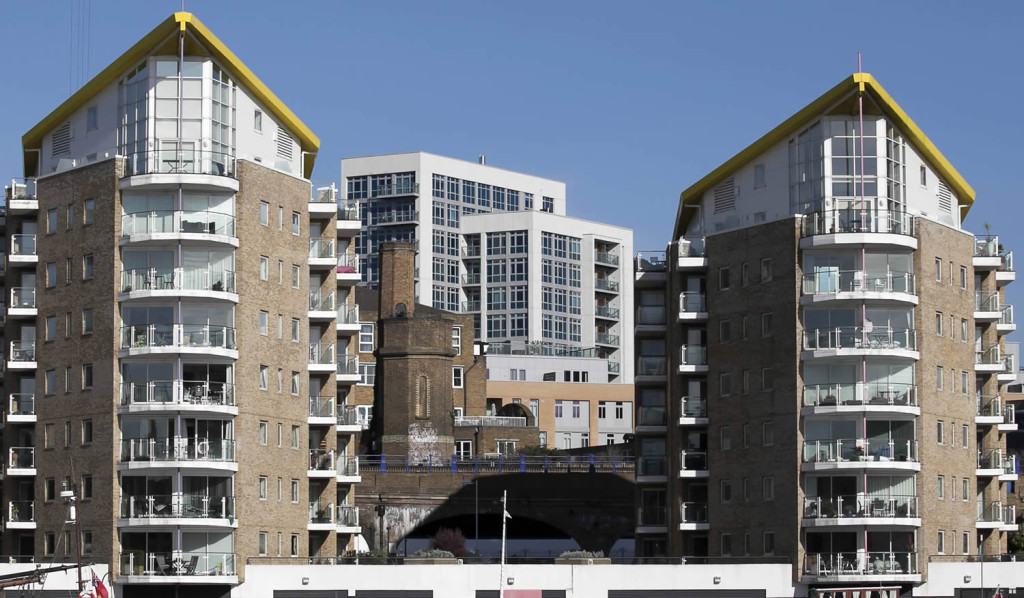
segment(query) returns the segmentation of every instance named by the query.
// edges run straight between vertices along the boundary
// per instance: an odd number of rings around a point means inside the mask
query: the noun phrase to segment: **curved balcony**
[[[828,210],[810,213],[804,216],[801,231],[800,249],[819,247],[861,245],[884,246],[897,246],[916,250],[918,245],[916,237],[916,221],[914,217],[904,212],[850,209],[846,210]]]
[[[10,297],[6,314],[8,318],[33,317],[37,316],[38,312],[36,301],[36,289],[33,287],[13,287],[10,291]]]
[[[4,519],[4,530],[11,530],[18,529],[23,530],[31,530],[36,529],[36,522],[34,516],[34,511],[35,501],[8,501],[7,515]]]
[[[5,467],[4,476],[36,476],[36,468],[34,460],[35,454],[35,447],[16,447],[8,447],[7,467]]]
[[[153,140],[161,149],[131,153],[123,156],[121,188],[131,188],[147,185],[169,185],[186,184],[214,189],[226,189],[235,191],[239,189],[236,170],[236,159],[231,153],[207,150],[196,147],[202,144],[201,140],[195,139],[186,140],[180,144],[177,138]]]
[[[699,292],[682,292],[679,296],[679,312],[677,317],[678,321],[703,321],[707,319],[708,315],[706,303],[706,294]]]
[[[6,370],[33,370],[37,368],[35,352],[36,345],[35,341],[12,341],[9,346],[8,361],[7,359]]]
[[[218,270],[198,268],[171,268],[165,269],[142,268],[122,271],[119,292],[119,300],[129,300],[153,297],[176,297],[181,296],[208,299],[223,299],[238,303],[235,272],[231,270]]]
[[[235,401],[235,386],[231,383],[206,380],[151,380],[144,382],[121,384],[119,413],[135,413],[167,411],[176,412],[219,413],[237,416],[238,411]]]
[[[865,357],[874,356],[896,358],[903,360],[916,360],[920,357],[916,345],[915,329],[897,329],[879,326],[865,327],[844,326],[840,327],[805,330],[801,359],[817,359],[841,357]]]
[[[708,425],[707,404],[707,400],[703,397],[682,397],[680,401],[680,415],[678,425]]]
[[[876,525],[892,526],[897,525],[919,527],[921,523],[917,497],[912,495],[874,495],[859,493],[860,494],[825,497],[804,497],[802,527],[822,527]]]
[[[118,572],[119,580],[129,584],[169,584],[196,585],[225,584],[236,585],[238,581],[235,565],[236,561],[234,553],[199,552],[201,553],[176,552],[147,553],[140,550],[118,553]]]
[[[683,502],[680,508],[680,519],[679,530],[701,531],[710,529],[708,518],[708,506],[706,502]]]
[[[801,303],[806,305],[828,301],[861,300],[875,300],[896,301],[914,305],[918,303],[914,274],[910,272],[847,270],[824,270],[805,274],[803,278]]]
[[[917,552],[874,552],[853,551],[838,553],[806,553],[803,570],[804,580],[809,582],[808,577],[819,582],[919,582],[921,577],[917,562]]]
[[[906,414],[915,416],[920,414],[917,399],[917,389],[915,384],[885,383],[857,383],[837,383],[814,385],[805,385],[803,389],[803,414],[850,412],[880,412],[892,414]]]
[[[34,393],[11,393],[9,397],[8,411],[4,414],[5,422],[10,424],[21,423],[35,423],[37,420],[35,409],[35,397]]]
[[[139,326],[125,326],[121,327],[119,358],[155,354],[186,353],[225,357],[231,359],[238,359],[238,353],[235,341],[235,328],[225,326],[191,324],[150,324]]]
[[[122,215],[120,245],[140,243],[175,241],[189,241],[197,243],[224,244],[237,248],[239,243],[235,230],[235,218],[232,214],[210,211],[155,210]]]
[[[890,470],[903,471],[919,471],[921,466],[918,460],[918,446],[916,440],[900,440],[874,441],[864,438],[858,439],[837,439],[813,441],[805,441],[803,446],[802,471],[830,471],[852,469]]]
[[[709,477],[708,460],[706,451],[682,451],[680,457],[681,467],[679,473],[679,478],[705,478]]]
[[[233,497],[213,497],[205,495],[177,493],[166,495],[121,496],[118,526],[168,526],[237,527],[235,516],[235,505]]]
[[[197,471],[205,470],[217,473],[228,471],[237,471],[238,467],[235,456],[235,440],[209,440],[192,437],[171,437],[167,438],[122,439],[120,449],[119,470],[154,469],[188,467]]]

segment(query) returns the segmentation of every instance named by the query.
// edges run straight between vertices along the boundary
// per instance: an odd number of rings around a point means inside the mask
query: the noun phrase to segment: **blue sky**
[[[570,215],[634,228],[637,249],[662,249],[670,236],[679,192],[857,69],[857,51],[863,52],[864,70],[873,74],[978,192],[965,226],[979,232],[986,221],[1012,247],[1021,217],[1022,120],[1021,115],[1024,2],[881,1],[837,2],[531,1],[484,1],[186,0],[186,9],[200,17],[323,141],[313,178],[338,180],[341,157],[420,150],[471,160],[485,153],[489,164],[566,181]],[[70,94],[72,9],[86,0],[0,1],[0,22],[4,23],[0,70],[8,80],[0,100],[0,167],[8,178],[21,173],[20,136]],[[180,6],[180,0],[92,0],[88,75],[94,75]]]

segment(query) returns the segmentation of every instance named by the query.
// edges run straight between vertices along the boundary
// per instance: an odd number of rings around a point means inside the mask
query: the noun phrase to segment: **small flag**
[[[100,598],[110,598],[108,591],[100,579],[96,575],[94,571],[90,569],[92,576],[92,583],[94,587],[94,591],[96,596]]]
[[[511,519],[512,517],[507,510],[504,510],[504,519]]]

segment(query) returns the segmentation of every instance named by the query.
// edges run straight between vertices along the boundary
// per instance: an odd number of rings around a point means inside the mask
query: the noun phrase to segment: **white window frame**
[[[465,382],[465,372],[463,366],[453,366],[452,371],[452,388],[464,388]]]

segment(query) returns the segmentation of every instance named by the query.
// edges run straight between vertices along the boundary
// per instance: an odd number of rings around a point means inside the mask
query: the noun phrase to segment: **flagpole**
[[[501,598],[505,576],[504,571],[506,555],[506,534],[507,520],[510,516],[507,510],[507,490],[503,490],[502,507],[502,533],[499,582],[498,597]]]

